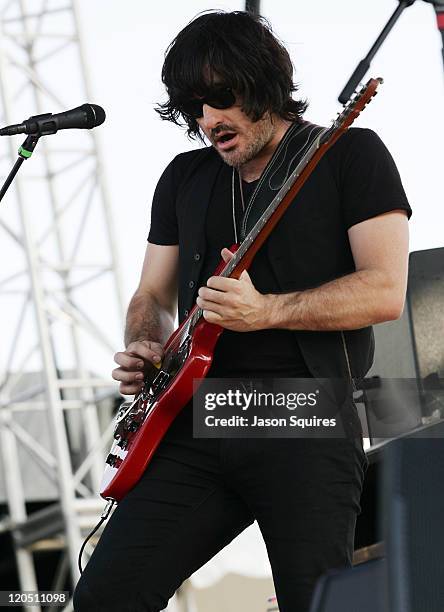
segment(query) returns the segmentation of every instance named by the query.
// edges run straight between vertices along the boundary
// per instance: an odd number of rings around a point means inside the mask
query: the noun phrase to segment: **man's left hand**
[[[238,279],[213,276],[208,279],[207,286],[199,289],[197,301],[198,306],[203,310],[203,315],[206,321],[216,324],[233,331],[242,332],[252,331],[266,328],[266,296],[256,290],[247,271],[245,269]],[[223,249],[221,253],[226,263],[234,256],[228,249]]]

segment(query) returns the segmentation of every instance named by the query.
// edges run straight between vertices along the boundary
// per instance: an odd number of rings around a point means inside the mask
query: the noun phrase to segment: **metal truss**
[[[9,516],[0,526],[13,531],[22,590],[37,590],[32,551],[58,541],[66,552],[54,581],[54,587],[59,588],[70,570],[73,584],[78,577],[77,555],[85,529],[94,524],[103,505],[97,494],[102,472],[104,450],[111,436],[111,425],[102,426],[97,401],[115,394],[115,388],[107,372],[123,322],[123,306],[113,229],[96,132],[84,130],[68,130],[41,139],[31,160],[26,162],[0,206],[0,306],[2,314],[0,325],[0,461],[4,470]],[[87,73],[80,42],[75,0],[0,0],[1,57],[0,61],[1,125],[18,123],[32,115],[66,110],[91,100]],[[24,452],[28,455],[28,462],[56,485],[58,503],[35,516],[26,514],[24,476],[18,456]],[[0,139],[0,168],[3,180],[13,163],[21,139]],[[34,437],[27,424],[36,413],[49,425],[50,447]]]

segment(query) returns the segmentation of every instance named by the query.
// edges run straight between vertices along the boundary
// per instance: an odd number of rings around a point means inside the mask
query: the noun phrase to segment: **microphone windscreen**
[[[93,104],[90,104],[92,105],[88,105],[92,108],[94,115],[94,122],[93,127],[99,126],[100,125],[105,121],[106,115],[104,110],[101,106]]]

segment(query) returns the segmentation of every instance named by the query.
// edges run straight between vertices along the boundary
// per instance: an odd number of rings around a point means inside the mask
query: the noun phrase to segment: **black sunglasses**
[[[235,104],[236,97],[231,88],[225,87],[221,87],[219,88],[215,88],[203,97],[187,99],[187,101],[181,103],[179,110],[184,114],[196,119],[203,116],[203,105],[206,104],[217,109],[225,109],[229,108]]]

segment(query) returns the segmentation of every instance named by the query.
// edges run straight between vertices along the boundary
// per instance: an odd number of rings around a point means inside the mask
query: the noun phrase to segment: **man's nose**
[[[205,103],[203,105],[203,113],[201,121],[203,129],[208,131],[216,128],[219,124],[223,123],[224,113],[223,109],[219,109],[212,107]]]

